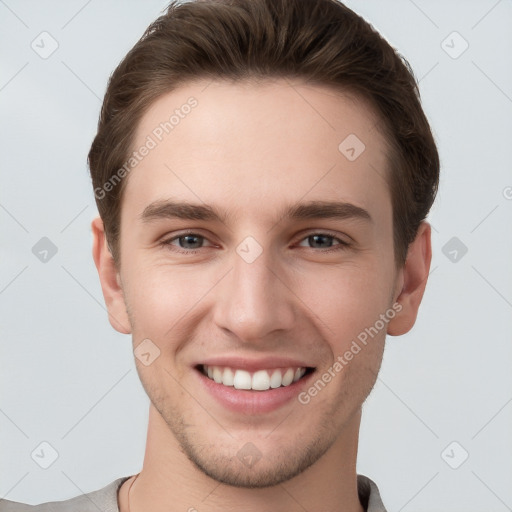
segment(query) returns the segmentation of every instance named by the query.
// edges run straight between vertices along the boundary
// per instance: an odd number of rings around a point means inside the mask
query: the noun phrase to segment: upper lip
[[[291,368],[302,367],[307,368],[312,366],[298,359],[292,359],[288,357],[276,356],[267,356],[259,359],[254,358],[235,356],[223,356],[221,357],[214,357],[208,358],[197,363],[194,366],[204,365],[209,366],[226,367],[245,370],[250,372],[254,372],[259,370],[279,368],[284,368],[293,367]]]

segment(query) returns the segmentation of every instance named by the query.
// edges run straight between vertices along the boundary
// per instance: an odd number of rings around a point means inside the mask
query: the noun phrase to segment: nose
[[[296,324],[296,305],[298,300],[292,289],[289,274],[283,264],[278,262],[268,250],[264,250],[253,262],[234,251],[232,261],[232,269],[216,289],[214,321],[219,328],[229,331],[236,336],[239,341],[250,343],[267,341],[272,334],[291,330]]]

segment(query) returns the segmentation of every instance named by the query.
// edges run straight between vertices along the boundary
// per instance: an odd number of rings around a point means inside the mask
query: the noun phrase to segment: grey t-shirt
[[[101,489],[66,500],[43,503],[38,505],[29,505],[4,499],[0,499],[0,512],[100,512],[119,512],[117,497],[117,491],[122,484],[133,475],[117,479]],[[361,503],[367,512],[387,512],[382,502],[379,491],[375,483],[371,479],[359,474],[357,478],[359,499]]]

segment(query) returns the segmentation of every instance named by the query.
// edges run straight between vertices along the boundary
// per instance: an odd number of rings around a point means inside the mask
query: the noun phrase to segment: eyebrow
[[[162,219],[176,219],[210,221],[217,221],[225,224],[230,216],[226,213],[222,213],[216,208],[210,205],[169,200],[159,200],[152,203],[145,208],[139,218],[145,223]],[[280,218],[286,220],[333,219],[353,219],[373,223],[373,219],[367,210],[348,202],[330,201],[309,201],[286,208]]]

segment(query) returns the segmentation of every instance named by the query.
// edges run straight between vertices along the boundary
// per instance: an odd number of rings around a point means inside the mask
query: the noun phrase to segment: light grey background
[[[105,486],[117,477],[134,474],[142,468],[149,402],[137,377],[129,336],[118,335],[109,325],[91,252],[90,222],[96,211],[86,163],[108,77],[123,56],[168,3],[163,1],[26,1],[0,0],[1,224],[0,307],[1,312],[0,497],[32,504],[64,499]],[[357,471],[376,480],[389,511],[430,511],[499,512],[512,509],[512,343],[512,228],[512,1],[353,0],[346,3],[373,24],[410,62],[419,81],[424,107],[438,142],[442,164],[440,192],[429,219],[433,226],[433,258],[431,275],[415,329],[404,337],[389,337],[379,380],[364,409]],[[41,453],[41,442],[48,442],[59,456],[47,470],[40,467],[30,454]],[[31,249],[43,237],[48,237],[59,251],[44,264]],[[45,60],[31,48],[32,41],[49,51],[52,42],[40,32],[47,31],[58,43],[58,49]],[[453,262],[453,236],[467,247],[467,253]],[[44,445],[45,457],[51,457],[51,449]],[[466,40],[470,47],[459,56]]]

